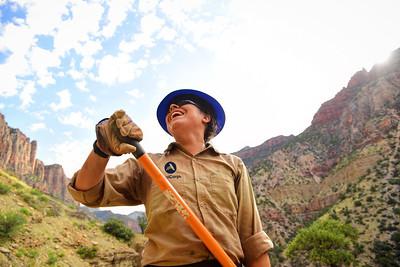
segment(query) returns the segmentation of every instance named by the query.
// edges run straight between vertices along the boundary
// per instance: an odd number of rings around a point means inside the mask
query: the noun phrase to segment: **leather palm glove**
[[[123,154],[136,152],[135,146],[129,144],[123,141],[131,138],[140,141],[143,139],[143,135],[142,131],[131,119],[125,112],[124,110],[116,110],[110,118],[101,120],[96,126],[96,130],[97,144],[98,148],[108,156],[119,156]]]

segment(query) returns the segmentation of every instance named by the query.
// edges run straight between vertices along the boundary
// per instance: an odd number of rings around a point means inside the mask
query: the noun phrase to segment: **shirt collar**
[[[165,149],[164,153],[169,154],[174,150],[176,149],[183,150],[182,146],[176,142],[173,142],[168,145],[169,146]],[[206,143],[206,148],[198,154],[205,153],[207,151],[213,152],[219,155],[220,153],[219,151],[214,148],[212,144],[208,143]]]

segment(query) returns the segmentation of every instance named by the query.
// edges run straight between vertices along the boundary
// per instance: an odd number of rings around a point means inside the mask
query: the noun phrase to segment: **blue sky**
[[[348,81],[352,74],[363,68],[369,70],[374,63],[383,62],[390,52],[400,47],[400,37],[398,33],[400,2],[396,0],[300,1],[232,0],[208,1],[194,0],[86,1],[72,0],[10,1],[0,0],[0,110],[11,127],[20,129],[32,139],[38,141],[38,157],[46,164],[61,163],[69,177],[80,167],[91,148],[95,136],[94,127],[96,122],[122,108],[144,129],[143,145],[148,152],[161,152],[171,140],[158,125],[155,114],[158,103],[170,91],[181,88],[192,88],[202,90],[216,97],[225,108],[227,119],[225,128],[213,142],[221,151],[234,152],[248,145],[255,146],[276,135],[299,134],[307,127],[321,104],[334,96]],[[125,158],[114,158],[109,166],[116,164]]]

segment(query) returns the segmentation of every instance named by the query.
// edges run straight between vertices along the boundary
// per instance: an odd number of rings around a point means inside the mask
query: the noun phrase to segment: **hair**
[[[215,117],[211,114],[205,113],[207,114],[211,117],[210,121],[206,126],[204,134],[204,139],[205,143],[209,142],[216,134],[217,130],[217,123]]]

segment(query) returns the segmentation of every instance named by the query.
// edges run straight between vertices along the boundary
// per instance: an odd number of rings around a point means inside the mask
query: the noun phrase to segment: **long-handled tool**
[[[165,176],[161,172],[141,146],[135,139],[127,139],[126,142],[135,146],[136,150],[133,154],[147,173],[158,186],[167,198],[174,206],[178,212],[190,226],[198,237],[202,240],[205,245],[220,263],[224,267],[234,267],[236,266],[226,253],[189,207]]]

